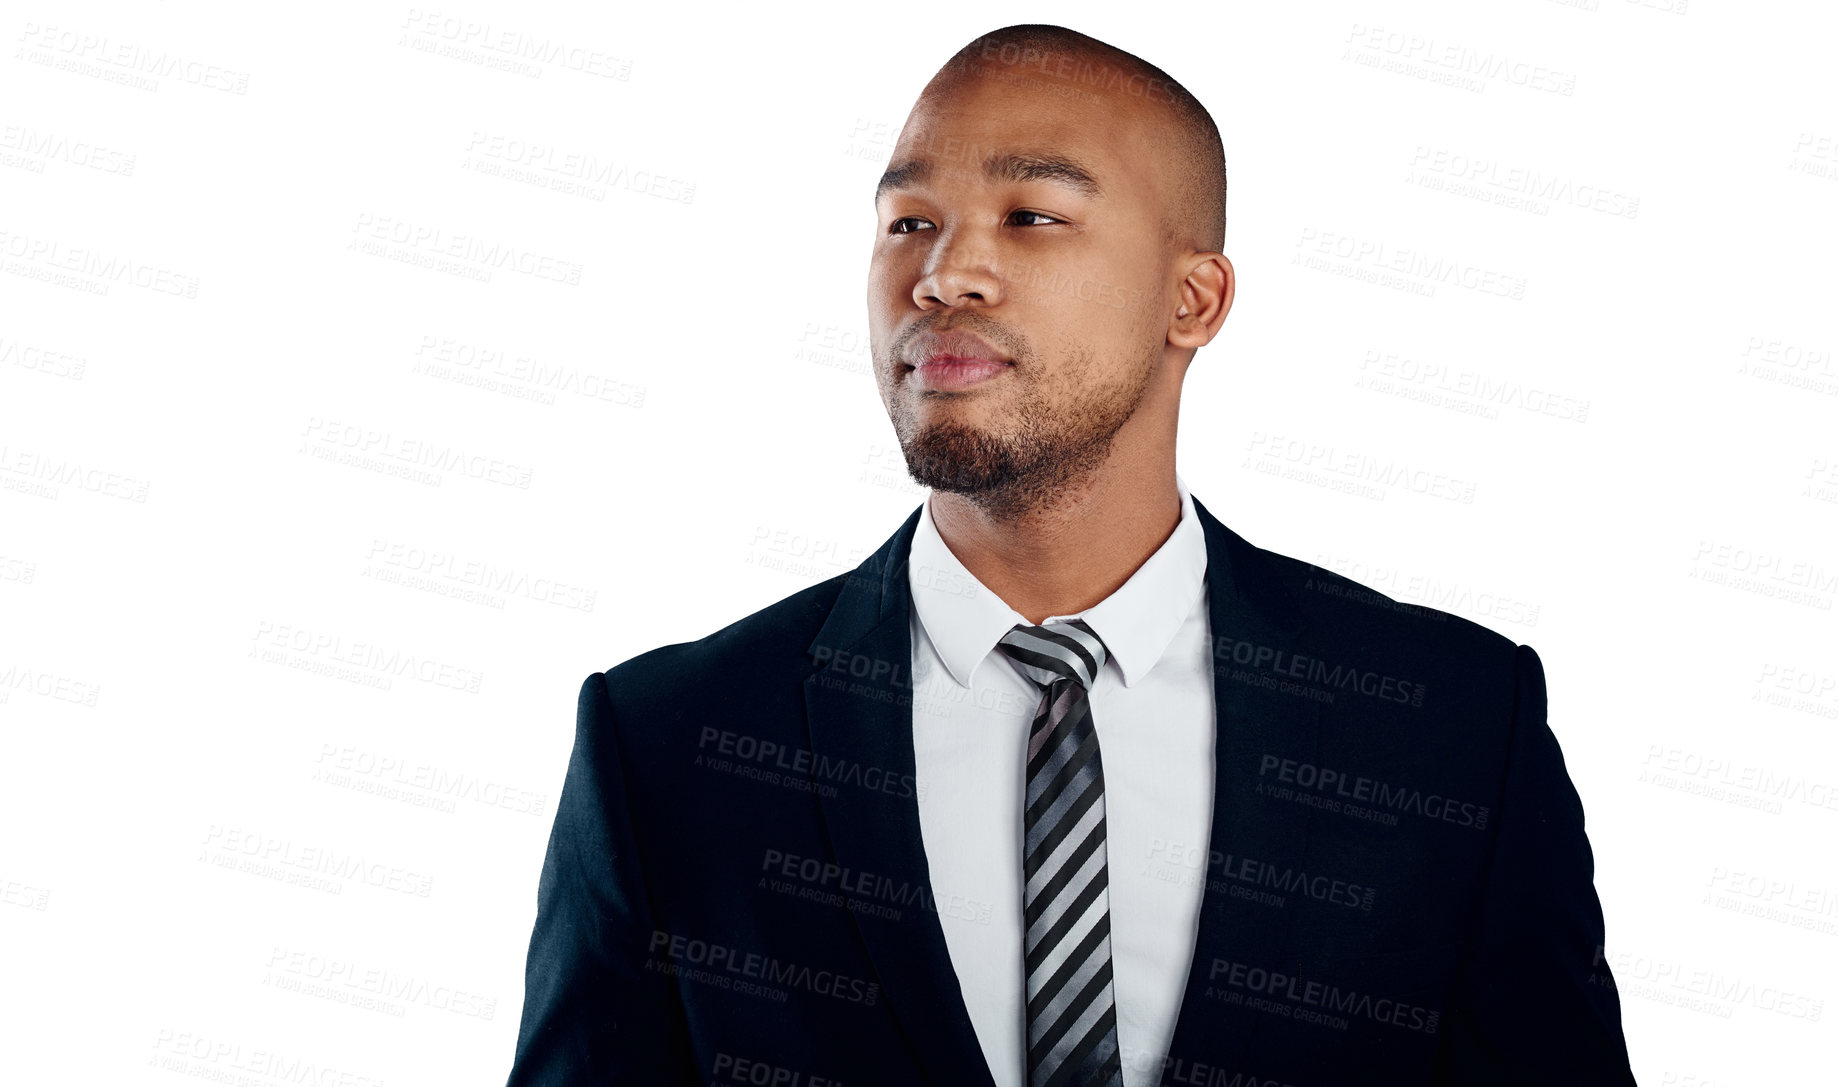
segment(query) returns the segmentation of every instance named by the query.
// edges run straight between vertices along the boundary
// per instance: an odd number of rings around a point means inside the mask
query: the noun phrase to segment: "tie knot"
[[[1106,650],[1100,637],[1081,619],[1051,621],[1041,626],[1017,624],[999,640],[997,647],[1017,665],[1023,673],[1046,687],[1060,679],[1072,679],[1088,692],[1106,660]]]

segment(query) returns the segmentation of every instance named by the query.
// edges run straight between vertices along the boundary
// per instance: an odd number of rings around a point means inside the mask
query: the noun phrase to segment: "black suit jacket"
[[[1547,722],[1543,669],[1534,651],[1457,616],[1401,605],[1344,577],[1250,545],[1194,501],[1205,534],[1216,713],[1216,786],[1197,940],[1162,1085],[1632,1084],[1581,806]],[[907,560],[919,510],[859,568],[798,592],[699,641],[661,647],[587,678],[580,691],[576,736],[539,884],[521,1025],[509,1085],[764,1083],[800,1087],[992,1084],[943,937],[938,914],[971,907],[931,896],[914,779]]]

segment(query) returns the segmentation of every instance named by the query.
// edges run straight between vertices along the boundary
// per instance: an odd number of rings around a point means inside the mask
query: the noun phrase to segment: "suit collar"
[[[1153,669],[1201,598],[1207,561],[1205,538],[1186,487],[1177,473],[1175,481],[1182,510],[1172,534],[1107,598],[1080,613],[1047,617],[1051,619],[1084,618],[1104,642],[1108,656],[1116,662],[1125,687],[1136,684]],[[977,668],[989,657],[1002,635],[1027,620],[982,584],[946,545],[930,515],[929,501],[921,506],[911,546],[908,579],[913,609],[950,676],[963,688],[970,689]]]
[[[1287,912],[1224,892],[1231,885],[1214,866],[1229,857],[1300,869],[1307,838],[1307,811],[1265,801],[1258,793],[1259,764],[1265,754],[1312,761],[1317,747],[1319,703],[1264,682],[1252,668],[1235,662],[1248,658],[1244,650],[1291,648],[1303,631],[1303,612],[1282,583],[1268,556],[1222,524],[1196,500],[1197,512],[1206,531],[1209,562],[1209,613],[1215,716],[1215,777],[1207,872],[1193,957],[1167,1058],[1171,1074],[1188,1074],[1195,1065],[1242,1067],[1263,1014],[1225,1005],[1207,995],[1214,961],[1283,962],[1292,954]]]
[[[809,649],[816,668],[804,681],[810,747],[817,763],[842,767],[845,780],[893,782],[892,788],[871,789],[846,784],[818,795],[837,863],[847,869],[874,873],[901,888],[925,888],[928,900],[931,886],[919,821],[912,723],[910,601],[905,572],[919,512],[915,511],[887,542],[845,578],[840,595]],[[891,912],[851,912],[881,985],[881,993],[903,1029],[912,1060],[924,1067],[929,1083],[995,1087],[969,1017],[936,913],[922,906]]]
[[[916,509],[886,542],[847,576],[824,624],[808,648],[815,669],[804,681],[810,747],[818,760],[861,769],[856,779],[898,783],[878,790],[848,785],[818,796],[838,864],[930,889],[930,879],[920,831],[912,725],[910,556],[922,509]],[[1285,864],[1301,857],[1306,820],[1254,796],[1256,766],[1265,752],[1306,759],[1315,754],[1317,704],[1264,686],[1231,660],[1241,642],[1257,647],[1285,646],[1300,632],[1300,612],[1259,551],[1191,499],[1205,537],[1215,713],[1215,787],[1209,853]],[[882,985],[882,994],[903,1028],[913,1055],[934,1082],[994,1087],[967,1011],[936,912],[914,908],[895,915],[851,914]],[[1213,960],[1287,953],[1281,911],[1215,892],[1223,880],[1207,879],[1194,952],[1168,1058],[1218,1066],[1242,1057],[1259,1016],[1219,1004],[1204,994]]]

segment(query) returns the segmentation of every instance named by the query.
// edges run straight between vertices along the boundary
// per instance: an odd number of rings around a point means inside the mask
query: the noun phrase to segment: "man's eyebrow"
[[[922,183],[929,178],[932,171],[930,163],[922,160],[910,160],[900,165],[891,167],[880,177],[875,193],[875,200],[877,204],[886,193],[903,189]]]
[[[1021,183],[1048,182],[1065,186],[1089,198],[1102,197],[1102,189],[1091,170],[1076,160],[1064,156],[997,152],[986,157],[983,163],[983,174],[992,180]],[[924,183],[934,172],[929,160],[909,160],[887,170],[880,179],[875,192],[876,203],[885,193]]]

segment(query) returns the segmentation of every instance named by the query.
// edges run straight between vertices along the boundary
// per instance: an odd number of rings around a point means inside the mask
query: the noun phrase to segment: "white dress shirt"
[[[1106,645],[1108,657],[1089,694],[1103,772],[1114,992],[1125,1087],[1156,1085],[1182,1000],[1198,927],[1213,798],[1215,737],[1204,536],[1186,487],[1177,474],[1182,516],[1172,534],[1114,593],[1076,617],[1085,619]],[[917,796],[922,834],[943,933],[973,1026],[998,1087],[1025,1087],[1026,1029],[1023,966],[1022,844],[1026,738],[1043,689],[1020,673],[995,645],[1015,624],[1028,621],[979,582],[947,547],[931,518],[928,498],[919,519],[909,561]]]

